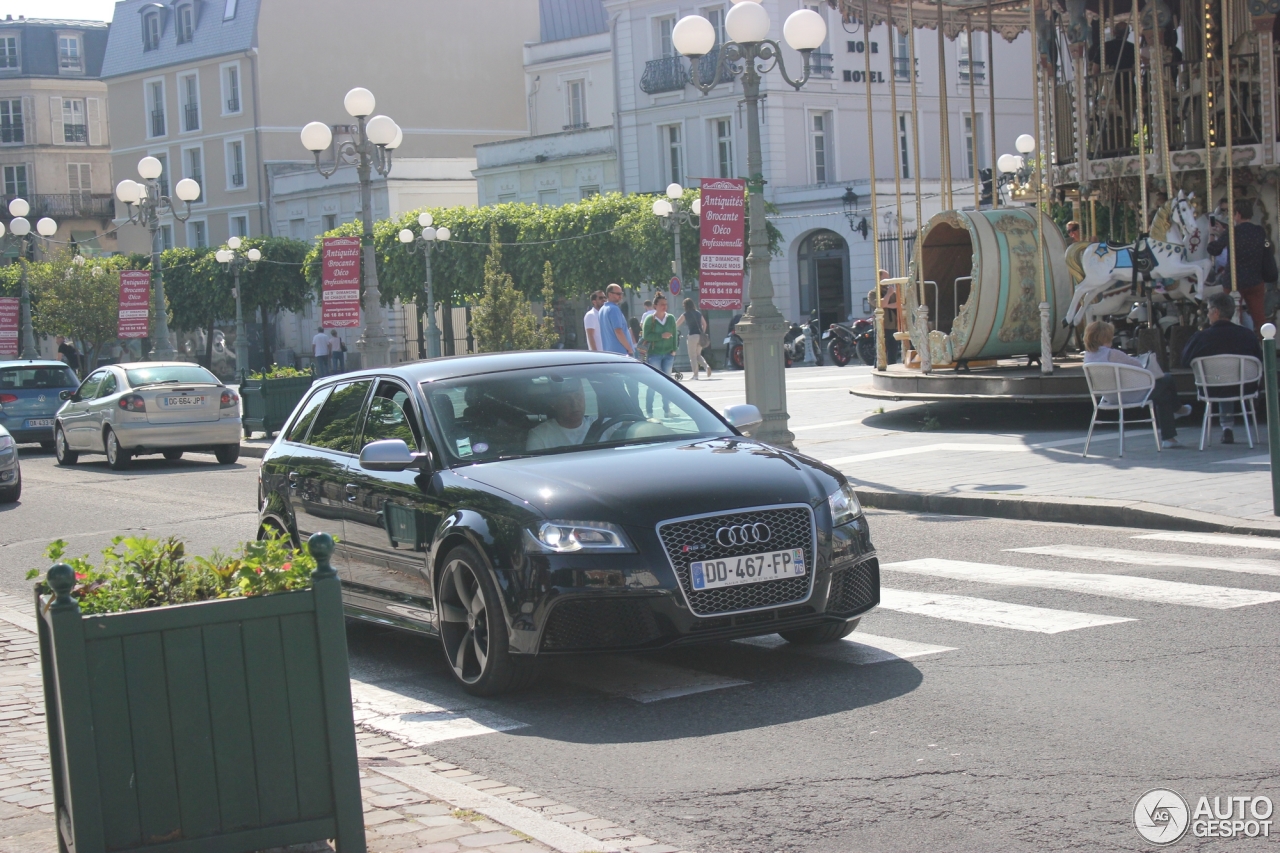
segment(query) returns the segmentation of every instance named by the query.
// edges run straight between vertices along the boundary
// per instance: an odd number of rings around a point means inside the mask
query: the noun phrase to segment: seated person
[[[1196,332],[1188,341],[1182,353],[1182,364],[1189,367],[1194,359],[1206,356],[1229,354],[1249,356],[1262,360],[1263,356],[1258,340],[1253,332],[1231,321],[1237,309],[1231,294],[1223,292],[1214,295],[1207,299],[1209,326]],[[1220,403],[1223,431],[1222,444],[1234,444],[1233,430],[1235,423],[1235,402]],[[1209,396],[1214,397],[1216,392],[1222,396],[1236,396],[1239,392],[1239,386],[1209,388]],[[1245,394],[1256,390],[1256,382],[1253,387],[1245,386]]]
[[[1085,352],[1084,364],[1112,362],[1149,370],[1155,376],[1155,384],[1149,399],[1154,403],[1155,415],[1163,448],[1171,448],[1180,446],[1176,438],[1175,418],[1187,417],[1192,411],[1189,405],[1178,407],[1176,385],[1172,376],[1163,374],[1157,359],[1152,356],[1149,368],[1135,358],[1110,346],[1114,338],[1114,325],[1101,320],[1095,320],[1087,326],[1084,335]],[[1125,391],[1121,396],[1124,405],[1138,405],[1141,393]],[[1104,396],[1105,403],[1114,404],[1116,400]]]
[[[525,450],[535,451],[582,444],[596,418],[585,414],[586,404],[585,395],[580,379],[566,379],[554,391],[550,402],[551,418],[529,431]]]

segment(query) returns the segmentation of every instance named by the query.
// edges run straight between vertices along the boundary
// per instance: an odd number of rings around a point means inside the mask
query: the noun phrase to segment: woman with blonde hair
[[[1181,446],[1176,438],[1175,418],[1190,416],[1192,410],[1190,404],[1179,407],[1176,386],[1173,377],[1163,373],[1156,358],[1151,358],[1148,366],[1137,359],[1111,347],[1114,337],[1114,325],[1102,320],[1095,320],[1086,327],[1084,335],[1085,354],[1083,359],[1085,364],[1100,363],[1117,363],[1148,370],[1155,376],[1155,383],[1149,399],[1154,403],[1156,419],[1163,449]],[[1143,395],[1139,392],[1122,392],[1121,397],[1125,404],[1138,405]],[[1108,404],[1116,403],[1109,395],[1103,399]]]

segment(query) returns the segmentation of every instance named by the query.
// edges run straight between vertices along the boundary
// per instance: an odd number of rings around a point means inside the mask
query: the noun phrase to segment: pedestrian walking
[[[683,312],[677,321],[677,326],[684,326],[686,336],[686,345],[694,380],[699,380],[700,366],[705,368],[707,379],[711,378],[711,367],[702,354],[702,350],[710,345],[709,335],[705,319],[701,312],[697,310],[692,298],[684,298],[683,303]]]
[[[588,351],[602,351],[602,345],[600,337],[600,311],[604,305],[606,300],[604,292],[597,290],[591,294],[590,299],[592,307],[584,314],[583,320],[586,336]]]
[[[1259,332],[1265,321],[1265,284],[1275,282],[1278,277],[1274,248],[1268,240],[1264,229],[1251,221],[1254,213],[1254,201],[1249,198],[1236,198],[1234,204],[1235,258],[1228,258],[1228,263],[1235,265],[1236,285],[1244,302],[1255,332]],[[1209,256],[1216,256],[1229,248],[1229,237],[1224,226],[1208,245]],[[1223,284],[1228,290],[1231,285],[1229,272]]]
[[[331,337],[329,343],[330,368],[331,374],[339,374],[345,372],[345,358],[346,348],[345,343],[338,336],[336,329],[331,329],[329,333]]]
[[[1175,418],[1182,418],[1190,415],[1192,410],[1189,405],[1178,406],[1176,384],[1172,376],[1164,374],[1154,356],[1147,364],[1110,346],[1114,338],[1114,326],[1106,321],[1096,320],[1087,325],[1084,335],[1085,353],[1083,360],[1085,364],[1110,362],[1128,365],[1149,370],[1155,377],[1155,384],[1149,399],[1155,404],[1155,414],[1163,448],[1172,448],[1181,446],[1176,437]],[[1140,392],[1121,392],[1122,401],[1127,405],[1133,402],[1129,397],[1140,398]],[[1115,400],[1105,397],[1106,403],[1113,404]]]
[[[313,336],[313,356],[315,364],[316,376],[325,376],[329,374],[330,358],[330,336],[326,334],[324,329],[321,327],[317,329],[317,334]]]
[[[1229,354],[1251,356],[1263,361],[1263,353],[1255,335],[1243,327],[1232,322],[1235,311],[1235,303],[1231,296],[1225,292],[1212,295],[1207,301],[1209,326],[1196,332],[1188,341],[1182,353],[1182,364],[1189,366],[1194,359],[1207,356]],[[1220,406],[1223,444],[1234,444],[1235,402],[1222,402]],[[1223,396],[1236,396],[1239,392],[1238,385],[1220,388],[1209,387],[1210,399],[1218,392]],[[1246,386],[1246,393],[1257,389]]]
[[[77,376],[81,376],[82,355],[73,343],[67,341],[64,336],[58,335],[56,339],[58,356],[60,360],[64,362],[75,372]]]
[[[667,312],[668,301],[663,294],[658,294],[654,300],[655,312],[644,320],[642,337],[647,345],[647,363],[668,375],[672,372],[675,351],[678,343],[678,333],[675,316]]]
[[[619,305],[623,297],[622,287],[612,282],[605,290],[607,300],[599,312],[599,320],[602,350],[619,354],[635,356],[635,344],[629,328],[627,320]]]

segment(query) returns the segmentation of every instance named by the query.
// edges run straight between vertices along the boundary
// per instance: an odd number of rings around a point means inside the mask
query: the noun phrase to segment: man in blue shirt
[[[607,303],[600,311],[599,319],[601,347],[603,351],[634,356],[634,346],[626,319],[619,305],[623,296],[622,288],[614,282],[606,288]]]

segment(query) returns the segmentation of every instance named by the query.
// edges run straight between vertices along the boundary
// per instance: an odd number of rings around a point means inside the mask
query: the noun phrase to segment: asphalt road
[[[1131,821],[1134,803],[1146,790],[1167,785],[1187,798],[1266,795],[1280,800],[1280,709],[1274,675],[1280,662],[1280,553],[1211,536],[1206,543],[1135,538],[1147,531],[873,512],[871,522],[884,570],[885,602],[849,640],[816,650],[786,646],[776,637],[652,655],[567,660],[548,665],[543,680],[527,693],[498,700],[473,700],[453,687],[432,641],[358,624],[348,629],[356,694],[366,715],[394,726],[444,760],[611,819],[672,845],[699,851],[835,851],[1146,850]],[[0,510],[0,589],[26,597],[25,569],[46,565],[41,552],[52,538],[65,538],[72,553],[95,553],[116,534],[181,535],[198,554],[253,535],[256,459],[226,467],[196,453],[175,464],[143,459],[131,473],[112,473],[98,457],[62,470],[48,456],[24,447],[24,499]],[[1261,849],[1267,842],[1184,839],[1183,849]],[[419,714],[392,707],[395,698],[419,703]]]

